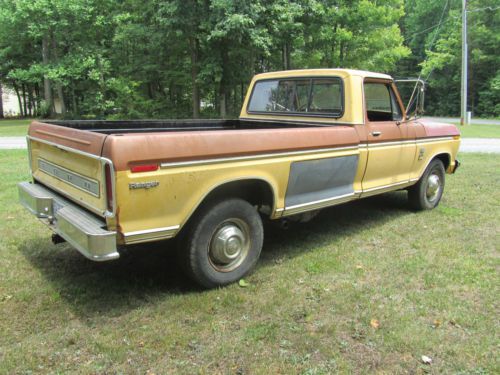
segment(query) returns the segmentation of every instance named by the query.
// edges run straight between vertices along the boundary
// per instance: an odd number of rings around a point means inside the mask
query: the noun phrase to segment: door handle
[[[381,135],[383,133],[380,131],[375,131],[371,132],[371,134],[372,136],[377,137]]]

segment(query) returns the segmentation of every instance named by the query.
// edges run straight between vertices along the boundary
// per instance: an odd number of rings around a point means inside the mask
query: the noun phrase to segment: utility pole
[[[462,0],[462,55],[461,88],[461,116],[460,125],[468,125],[469,121],[467,110],[467,80],[468,64],[467,59],[468,55],[467,36],[467,12],[466,8],[467,4],[467,0]]]

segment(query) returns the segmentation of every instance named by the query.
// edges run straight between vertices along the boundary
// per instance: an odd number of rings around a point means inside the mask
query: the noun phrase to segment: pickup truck
[[[456,159],[461,135],[454,125],[429,122],[407,116],[394,80],[385,74],[343,69],[316,69],[275,72],[256,75],[251,82],[238,120],[44,121],[33,121],[26,136],[33,181],[18,184],[20,202],[54,231],[55,242],[65,240],[88,258],[95,261],[106,261],[118,258],[127,245],[156,241],[178,237],[180,264],[196,282],[207,288],[225,285],[239,280],[255,267],[264,243],[262,219],[305,221],[311,219],[319,209],[394,190],[407,189],[410,205],[419,211],[437,207],[443,193],[446,173],[454,173],[459,164]]]

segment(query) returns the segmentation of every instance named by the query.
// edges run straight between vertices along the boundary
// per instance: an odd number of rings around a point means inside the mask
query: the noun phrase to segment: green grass
[[[49,231],[17,204],[16,182],[29,179],[25,151],[0,151],[0,318],[0,373],[98,373],[247,374],[412,373],[499,374],[499,323],[500,173],[500,156],[462,154],[462,166],[455,175],[449,176],[441,205],[433,211],[415,213],[407,209],[405,192],[396,192],[325,210],[312,222],[298,225],[287,231],[267,225],[263,255],[256,272],[247,278],[248,287],[234,286],[203,292],[186,279],[176,267],[169,243],[135,249],[128,257],[109,263],[92,263],[67,245],[51,245]],[[432,357],[432,365],[421,363],[421,355]],[[378,330],[370,325],[372,318],[380,321]]]
[[[458,126],[461,133],[462,137],[467,138],[500,138],[500,125],[488,124],[475,124],[464,126],[460,126],[458,123],[454,125]]]
[[[25,136],[27,133],[28,125],[34,120],[30,119],[17,119],[15,120],[8,119],[4,120],[0,120],[0,137]]]

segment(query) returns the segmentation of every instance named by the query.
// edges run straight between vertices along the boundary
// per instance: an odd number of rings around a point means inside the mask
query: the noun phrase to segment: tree
[[[427,113],[438,115],[459,115],[460,111],[461,47],[461,0],[451,0],[445,3],[438,0],[425,1],[421,0],[406,0],[407,15],[402,23],[407,41],[412,50],[412,55],[401,62],[398,68],[399,75],[412,75],[417,76],[422,72],[422,78],[427,79],[426,108]],[[469,0],[467,5],[468,11],[469,77],[469,106],[476,116],[500,116],[500,92],[498,83],[500,82],[500,59],[497,52],[500,36],[497,31],[500,27],[500,14],[497,3],[492,0]]]
[[[144,0],[42,0],[22,1],[0,0],[0,74],[5,78],[3,82],[17,91],[23,113],[53,114],[56,100],[67,117],[101,117],[105,118],[235,116],[240,110],[246,86],[253,75],[262,71],[314,67],[344,67],[391,71],[398,60],[410,52],[405,46],[397,23],[403,14],[403,0],[255,0]]]
[[[0,118],[4,119],[3,99],[3,91],[2,84],[0,81]]]

